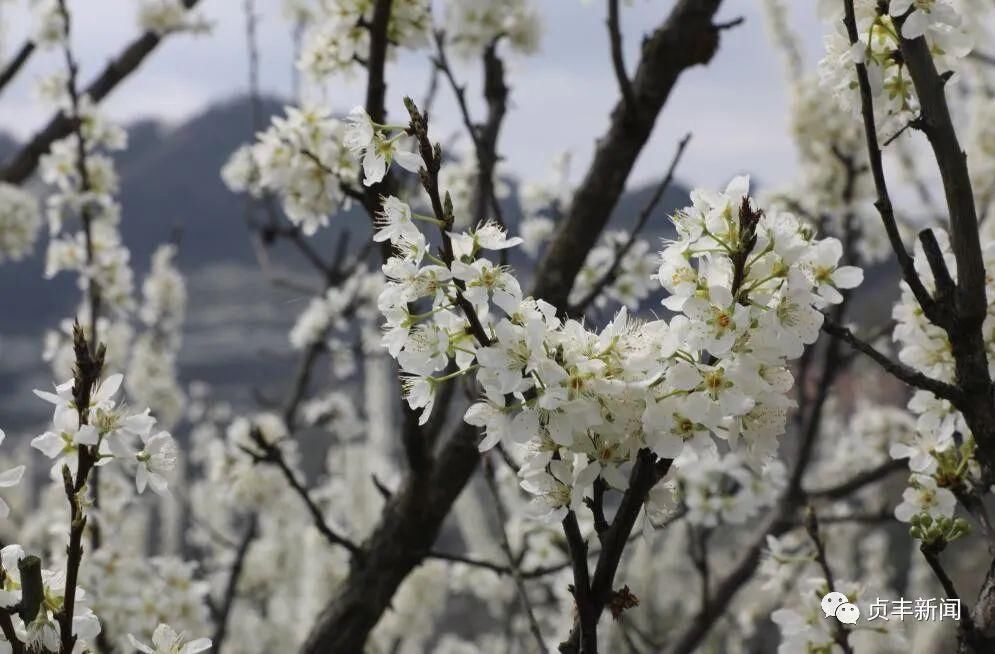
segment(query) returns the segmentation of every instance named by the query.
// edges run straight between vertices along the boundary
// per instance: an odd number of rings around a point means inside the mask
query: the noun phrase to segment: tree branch
[[[508,561],[509,568],[532,634],[538,646],[538,653],[546,649],[540,628],[535,616],[533,607],[523,580],[523,576],[510,543],[506,529],[508,519],[507,512],[499,491],[490,459],[484,458],[484,476],[493,499],[498,516],[498,526],[500,545]]]
[[[649,201],[642,210],[626,242],[617,251],[611,266],[582,299],[568,309],[568,314],[576,316],[582,315],[587,308],[616,278],[621,263],[631,249],[667,189],[671,185],[676,168],[691,138],[691,133],[687,133],[679,142],[675,153],[664,177],[654,191]]]
[[[848,496],[855,491],[865,487],[870,484],[885,478],[897,472],[907,470],[907,462],[903,459],[891,459],[873,468],[856,474],[850,478],[836,485],[805,491],[805,495],[811,499],[837,500]]]
[[[597,622],[612,596],[614,579],[623,553],[638,516],[650,491],[669,471],[672,461],[668,459],[658,459],[649,449],[643,449],[638,452],[629,480],[629,484],[610,525],[601,537],[602,548],[590,584],[590,591],[582,605],[575,589],[575,597],[578,601],[578,618],[567,640],[560,645],[559,649],[562,654],[597,654],[596,635]],[[571,542],[571,552],[575,559],[575,587],[579,586],[577,574],[587,572],[586,560],[582,571],[576,563],[576,555],[573,555],[575,545]],[[569,543],[571,541],[570,526],[565,519],[564,524]],[[592,641],[594,649],[590,649]]]
[[[322,535],[330,544],[344,547],[354,558],[362,558],[362,552],[358,546],[332,529],[327,522],[322,511],[312,499],[308,490],[298,478],[297,474],[291,469],[278,445],[267,442],[258,428],[253,428],[250,432],[253,441],[260,449],[262,454],[255,453],[247,449],[245,450],[258,461],[275,465],[280,469],[289,484],[304,503],[312,517],[314,525]]]
[[[257,534],[257,517],[253,515],[249,518],[249,523],[235,553],[230,570],[221,605],[215,617],[215,628],[212,640],[212,652],[220,654],[227,636],[228,625],[231,610],[237,597],[237,587],[241,576],[248,551]]]
[[[0,174],[0,180],[15,185],[24,182],[36,169],[40,157],[46,153],[53,142],[66,136],[72,131],[75,120],[60,112],[41,130],[16,154],[5,163]],[[129,45],[114,59],[107,64],[104,69],[86,88],[83,93],[91,98],[94,103],[99,103],[120,83],[136,70],[145,59],[162,41],[162,37],[150,31],[144,33]],[[183,6],[188,9],[192,8],[201,0],[182,0]]]
[[[638,115],[631,119],[623,98],[615,105],[608,130],[598,141],[594,156],[583,180],[574,195],[569,209],[560,223],[536,271],[533,296],[546,300],[561,310],[565,310],[574,281],[586,258],[612,214],[635,162],[651,133],[656,119],[683,71],[695,65],[709,63],[718,46],[719,32],[711,22],[722,0],[679,0],[663,24],[644,41],[641,58],[631,83]]]
[[[917,92],[921,107],[920,129],[926,134],[939,168],[949,211],[951,247],[956,257],[958,286],[957,307],[957,319],[976,322],[978,330],[987,312],[985,269],[982,256],[974,197],[965,154],[960,146],[947,104],[944,88],[947,80],[937,72],[930,49],[924,37],[911,40],[900,37],[903,58]],[[903,21],[899,20],[897,25],[899,32]]]
[[[15,55],[8,61],[6,65],[0,73],[0,91],[2,91],[17,75],[35,50],[36,46],[34,42],[29,40],[24,42]]]
[[[824,575],[829,591],[836,591],[835,579],[828,561],[824,542],[820,534],[817,514],[811,506],[805,510],[805,528],[815,547],[817,562]],[[834,639],[845,654],[853,654],[853,650],[848,640],[848,633],[842,622],[836,620],[832,621],[834,634]]]
[[[945,543],[937,544],[929,544],[924,542],[920,544],[920,550],[924,558],[942,587],[947,598],[960,603],[960,617],[958,639],[961,644],[959,651],[987,652],[991,650],[992,643],[990,638],[977,631],[972,619],[972,614],[963,603],[951,579],[944,568],[939,558],[939,554],[945,548]]]
[[[411,569],[425,558],[451,505],[473,473],[481,457],[477,449],[477,430],[461,424],[456,434],[446,442],[426,474],[410,474],[387,503],[378,526],[363,547],[366,563],[352,568],[339,593],[323,611],[303,648],[304,654],[350,653],[362,650],[368,634],[386,608],[395,590]],[[616,203],[636,157],[649,136],[654,121],[683,69],[709,60],[717,47],[717,32],[710,23],[722,0],[681,0],[663,25],[648,41],[632,87],[643,106],[636,126],[622,126],[622,109],[617,107],[607,137],[603,139],[584,186],[575,197],[573,219],[563,221],[561,233],[593,232],[582,236],[578,252],[565,236],[536,274],[541,286],[534,295],[564,309],[574,278]],[[377,115],[368,101],[367,111],[375,121]]]
[[[927,316],[931,318],[938,316],[934,302],[923,285],[915,269],[913,260],[906,249],[898,229],[883,169],[881,149],[879,144],[874,113],[872,93],[866,66],[862,63],[855,64],[861,101],[861,109],[871,171],[877,195],[875,205],[882,219],[890,243],[900,267],[904,279]],[[844,22],[851,45],[857,43],[859,39],[854,11],[853,0],[844,0],[845,12]]]
[[[625,65],[619,14],[619,0],[607,0],[608,10],[608,16],[606,21],[609,35],[612,65],[624,103],[626,110],[635,115],[638,110],[633,89]]]
[[[77,450],[77,470],[74,478],[67,463],[62,466],[63,483],[70,510],[70,525],[67,549],[65,590],[63,604],[57,615],[60,627],[61,652],[72,652],[76,639],[72,629],[74,614],[78,576],[83,554],[83,536],[87,521],[87,517],[84,511],[84,495],[88,478],[97,460],[97,446],[80,445]],[[80,426],[88,424],[91,394],[99,381],[103,368],[105,351],[103,346],[92,347],[87,341],[82,328],[77,322],[73,330],[73,343],[75,358],[74,383],[72,392]]]
[[[477,446],[477,429],[462,423],[442,449],[433,467],[424,474],[409,474],[384,507],[380,521],[370,537],[363,545],[363,562],[350,568],[349,574],[332,600],[319,617],[302,650],[302,654],[350,654],[361,651],[369,633],[388,606],[396,590],[407,575],[429,555],[443,521],[454,502],[476,469],[480,456]]]
[[[914,387],[929,391],[939,397],[956,403],[962,394],[959,389],[949,384],[929,377],[903,364],[893,361],[888,357],[854,335],[851,330],[834,322],[827,316],[822,324],[822,330],[836,338],[845,342],[855,349],[865,354],[878,364],[884,370],[900,380]]]

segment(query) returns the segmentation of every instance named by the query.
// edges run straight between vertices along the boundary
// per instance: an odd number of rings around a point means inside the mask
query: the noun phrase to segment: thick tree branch
[[[902,37],[900,41],[902,57],[914,84],[921,108],[921,130],[927,136],[939,169],[949,215],[950,245],[956,259],[957,280],[955,289],[949,274],[936,278],[940,293],[945,294],[942,315],[932,321],[946,330],[955,364],[956,383],[963,396],[957,407],[962,413],[978,444],[978,456],[988,477],[995,475],[995,401],[986,345],[982,329],[988,310],[986,273],[980,243],[977,214],[966,156],[959,143],[945,95],[946,76],[939,74],[925,38],[909,39]],[[942,257],[934,253],[930,261],[935,270],[938,266],[945,270]],[[899,29],[904,19],[898,19]]]
[[[337,595],[322,613],[302,649],[303,654],[351,654],[362,651],[369,633],[388,606],[398,587],[407,575],[428,556],[444,519],[480,461],[477,429],[462,423],[455,434],[445,444],[431,469],[424,475],[409,474],[384,507],[381,519],[373,533],[363,545],[364,559],[361,564],[353,566]]]
[[[593,159],[583,180],[574,195],[570,208],[558,225],[557,230],[536,272],[533,295],[546,300],[563,311],[568,305],[568,296],[588,253],[596,242],[624,190],[625,183],[654,126],[657,117],[683,71],[695,65],[709,63],[718,46],[719,32],[712,22],[722,0],[679,0],[664,23],[645,40],[641,58],[632,81],[637,116],[631,118],[622,98],[615,106],[608,131],[599,139]]]
[[[575,549],[580,549],[580,544],[571,542],[571,530],[573,526],[567,522],[573,513],[563,522],[574,560],[575,596],[577,602],[578,618],[567,640],[560,644],[559,651],[564,654],[597,654],[596,632],[598,620],[612,597],[614,579],[621,561],[622,555],[638,516],[650,491],[668,473],[672,461],[668,459],[659,459],[647,448],[638,452],[629,480],[629,484],[609,527],[601,536],[602,548],[590,584],[589,592],[582,597],[578,595],[579,581],[578,573],[583,574],[586,582],[587,565],[579,566]],[[586,557],[586,543],[582,547]],[[580,537],[578,531],[572,539]]]
[[[987,312],[985,269],[982,256],[974,197],[965,152],[961,149],[945,97],[946,78],[937,72],[932,55],[924,37],[912,40],[901,38],[901,49],[904,60],[917,92],[921,107],[920,130],[926,134],[939,168],[949,213],[951,247],[956,257],[958,288],[956,308],[958,321],[970,321],[979,328]]]
[[[569,511],[562,522],[571,560],[574,581],[571,589],[575,600],[576,617],[574,630],[569,641],[561,644],[558,650],[563,653],[576,652],[593,653],[597,651],[597,618],[591,596],[590,574],[587,559],[587,545],[580,531],[576,515],[573,511]]]

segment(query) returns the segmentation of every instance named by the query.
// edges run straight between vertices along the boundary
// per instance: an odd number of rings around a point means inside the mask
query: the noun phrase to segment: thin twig
[[[229,573],[221,605],[218,609],[215,618],[215,629],[212,640],[212,650],[215,654],[220,653],[227,636],[228,624],[232,608],[237,597],[237,589],[242,573],[248,551],[257,533],[257,517],[253,514],[249,519],[249,523],[235,553]]]
[[[6,87],[20,71],[36,48],[35,43],[29,40],[24,42],[14,56],[8,61],[6,65],[0,73],[0,92]]]
[[[449,231],[452,227],[453,220],[451,203],[444,203],[439,184],[439,176],[442,160],[441,148],[437,145],[433,146],[428,133],[428,125],[425,117],[410,98],[405,98],[405,104],[411,117],[410,130],[417,140],[424,165],[421,171],[422,184],[429,197],[434,216],[439,222],[439,230],[442,243],[441,257],[447,266],[451,265],[455,259]],[[464,286],[463,281],[458,280],[453,283],[456,287],[456,302],[467,321],[469,330],[481,346],[488,346],[491,342],[472,304],[463,296]]]
[[[907,469],[906,461],[902,459],[890,459],[879,465],[859,473],[848,479],[835,485],[804,492],[808,498],[834,500],[843,498],[855,491],[882,479],[896,472],[902,471]]]
[[[536,619],[534,609],[529,598],[517,560],[510,543],[506,529],[508,518],[507,512],[500,494],[495,477],[493,466],[489,458],[484,458],[484,476],[493,499],[498,518],[498,529],[501,547],[507,558],[510,570],[524,611],[528,621],[530,630],[538,646],[538,652],[543,652],[546,648],[539,624]]]
[[[301,499],[312,516],[315,527],[330,544],[342,546],[355,558],[362,558],[362,552],[360,547],[331,528],[327,522],[323,513],[311,497],[310,493],[287,462],[281,450],[278,445],[267,442],[259,429],[253,428],[250,433],[254,442],[261,450],[262,454],[254,453],[250,450],[245,450],[258,461],[275,465],[280,469],[290,486]]]
[[[939,559],[939,555],[944,546],[933,545],[923,542],[920,546],[920,550],[924,558],[942,587],[947,598],[960,604],[959,640],[977,644],[976,641],[981,640],[980,635],[976,631],[970,612],[964,604],[952,580],[947,573]],[[988,648],[975,650],[978,651],[990,651]]]
[[[893,361],[888,357],[857,337],[851,330],[836,323],[827,316],[822,325],[822,330],[868,356],[887,372],[904,382],[914,387],[929,391],[938,397],[956,403],[960,397],[961,393],[957,387],[929,377],[903,364]]]
[[[861,100],[861,109],[871,171],[877,195],[875,205],[882,219],[889,241],[897,259],[904,278],[925,313],[928,317],[936,314],[933,301],[915,269],[914,262],[906,249],[899,233],[883,169],[881,149],[879,145],[874,113],[872,93],[866,66],[858,61],[855,65]],[[844,0],[845,16],[844,21],[851,45],[859,42],[853,0]]]
[[[638,110],[633,89],[625,65],[619,14],[619,0],[607,0],[608,15],[606,21],[609,35],[612,65],[619,88],[625,104],[625,109],[633,119],[638,118]]]
[[[76,637],[73,632],[73,624],[78,577],[83,555],[83,537],[88,518],[84,510],[84,496],[87,482],[97,460],[97,446],[80,445],[77,449],[77,462],[75,479],[67,463],[62,466],[63,485],[70,509],[70,524],[66,563],[65,590],[63,604],[57,616],[60,627],[61,652],[71,652],[76,642]],[[73,330],[73,344],[76,363],[72,393],[80,426],[88,424],[91,398],[102,374],[105,352],[103,346],[92,346],[87,340],[83,330],[77,321]]]
[[[815,558],[824,575],[829,591],[835,591],[835,579],[828,561],[825,544],[820,534],[817,514],[811,506],[806,509],[805,524],[806,530],[815,547]],[[848,631],[842,622],[838,620],[832,621],[835,640],[845,654],[853,654],[853,650],[848,640]]]
[[[664,177],[657,186],[646,205],[642,209],[635,225],[631,231],[627,240],[616,252],[615,257],[610,267],[583,298],[572,306],[569,310],[570,315],[582,315],[587,308],[617,276],[621,263],[633,246],[666,191],[671,185],[675,171],[692,136],[688,132],[680,141],[666,173]]]

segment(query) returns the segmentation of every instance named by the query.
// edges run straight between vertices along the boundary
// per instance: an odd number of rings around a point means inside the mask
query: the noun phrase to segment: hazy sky
[[[676,141],[688,130],[695,134],[678,176],[702,184],[720,185],[733,175],[748,170],[770,185],[786,182],[793,176],[794,152],[787,134],[785,94],[778,57],[769,42],[759,0],[725,0],[719,17],[723,20],[743,15],[746,24],[723,33],[720,49],[710,66],[691,69],[682,76],[659,120],[652,140],[640,159],[634,180],[657,178],[668,163]],[[595,137],[603,131],[617,92],[608,56],[603,1],[538,0],[546,27],[541,53],[528,59],[513,57],[508,61],[512,103],[500,145],[509,169],[524,175],[542,175],[556,152],[569,149],[575,156],[574,173],[579,175],[590,156]],[[136,73],[114,92],[104,105],[117,120],[153,116],[177,122],[217,100],[240,94],[247,87],[242,0],[201,0],[201,11],[216,25],[211,36],[172,35]],[[69,0],[75,16],[74,41],[87,79],[136,35],[133,0]],[[291,88],[292,51],[288,26],[280,15],[280,0],[256,0],[260,19],[261,81],[265,91],[288,96]],[[0,98],[0,126],[21,136],[30,135],[48,116],[33,98],[32,87],[38,75],[61,64],[55,53],[35,57],[27,70]],[[423,96],[429,70],[423,54],[402,55],[390,66],[388,78],[391,111],[399,115],[401,95]],[[660,22],[674,3],[660,0],[634,0],[623,15],[627,60],[633,69],[642,36]],[[787,2],[795,13],[792,20],[804,37],[810,69],[817,63],[821,30],[807,2]],[[362,80],[339,80],[330,88],[328,102],[344,112],[362,100]],[[5,49],[8,53],[23,41],[26,25],[23,13],[4,5]],[[435,118],[446,123],[435,133],[444,135],[459,125],[449,93],[443,93]],[[460,70],[474,100],[479,93],[479,68],[475,63]]]

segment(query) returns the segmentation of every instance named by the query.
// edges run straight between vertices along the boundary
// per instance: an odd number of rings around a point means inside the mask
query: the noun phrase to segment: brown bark
[[[397,589],[410,572],[426,558],[451,507],[475,471],[480,460],[477,444],[476,428],[463,424],[445,446],[428,476],[408,474],[400,489],[392,495],[373,534],[363,545],[365,555],[362,563],[353,567],[337,595],[323,611],[302,650],[303,654],[351,654],[362,651],[369,634],[389,605]]]

